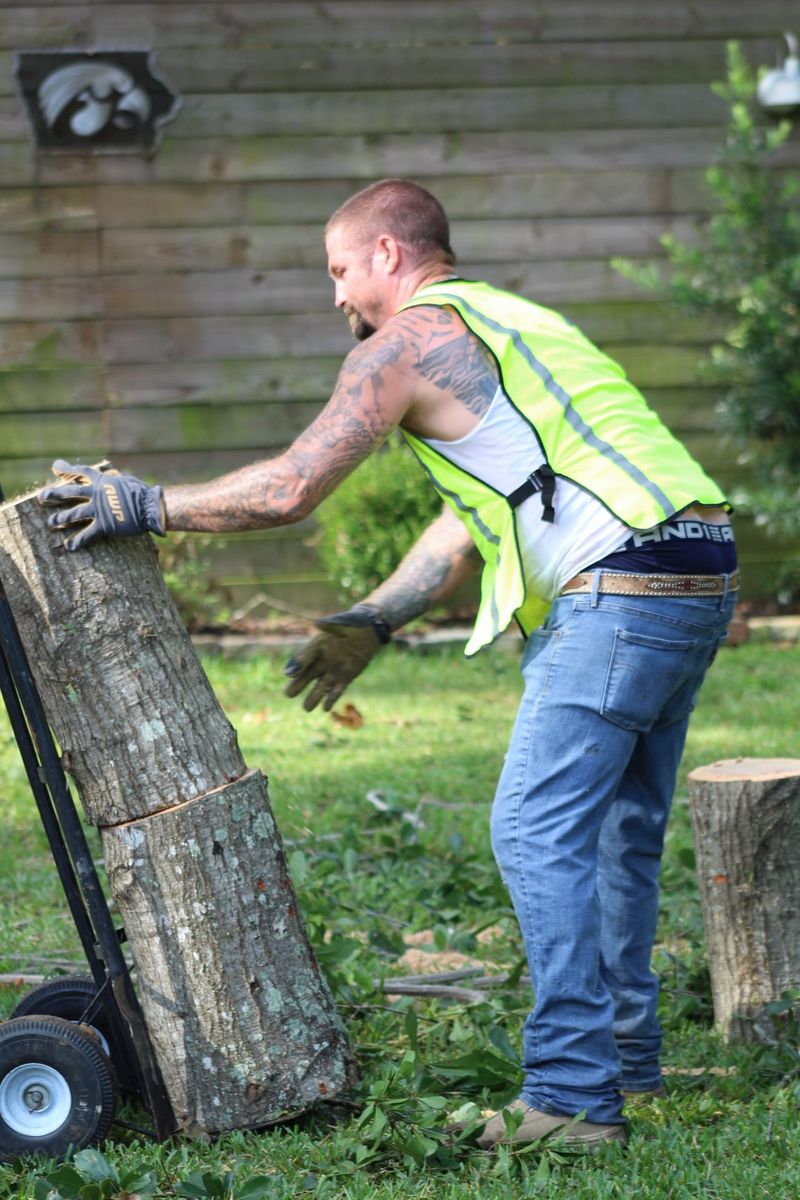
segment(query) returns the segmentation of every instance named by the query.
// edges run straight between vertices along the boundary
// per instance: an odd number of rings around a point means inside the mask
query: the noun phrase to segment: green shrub
[[[621,272],[652,288],[666,288],[667,295],[687,312],[721,318],[725,339],[713,348],[708,369],[727,389],[718,407],[719,427],[739,449],[739,463],[748,469],[749,480],[732,495],[734,502],[779,536],[800,532],[800,218],[796,206],[798,177],[775,171],[771,160],[790,132],[789,122],[765,125],[756,103],[756,78],[736,43],[729,43],[727,80],[712,87],[729,104],[729,121],[723,148],[704,176],[719,205],[698,246],[688,247],[669,235],[662,239],[675,271],[665,285],[658,272],[638,269],[630,263],[616,263]]]
[[[317,513],[321,528],[318,545],[320,557],[331,577],[346,594],[354,599],[361,599],[390,574],[423,531],[441,510],[441,501],[411,451],[400,441],[393,440],[363,463],[320,507]]]
[[[231,613],[231,596],[213,575],[208,557],[212,547],[219,548],[224,542],[218,535],[174,532],[164,541],[158,543],[159,563],[165,581],[184,624],[190,632],[224,626],[228,623]]]

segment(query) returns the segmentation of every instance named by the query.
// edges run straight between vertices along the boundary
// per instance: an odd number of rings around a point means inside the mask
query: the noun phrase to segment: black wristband
[[[382,645],[388,644],[392,639],[392,632],[386,620],[380,614],[376,614],[369,618]]]
[[[386,619],[383,614],[378,608],[368,604],[355,605],[355,608],[365,612],[379,640],[382,645],[388,644],[392,639],[392,631]]]

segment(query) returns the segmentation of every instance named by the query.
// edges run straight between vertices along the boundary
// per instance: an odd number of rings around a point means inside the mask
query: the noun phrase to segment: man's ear
[[[396,272],[401,262],[401,248],[395,238],[389,234],[379,235],[375,245],[375,257],[384,270],[386,274],[392,274]]]

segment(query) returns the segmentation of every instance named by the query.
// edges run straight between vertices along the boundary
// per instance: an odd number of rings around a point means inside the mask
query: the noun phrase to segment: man
[[[567,1139],[589,1147],[625,1137],[622,1093],[661,1091],[655,979],[649,968],[657,914],[657,879],[665,825],[694,696],[730,620],[737,580],[735,550],[723,494],[656,418],[619,368],[559,315],[513,295],[456,277],[446,215],[432,195],[408,180],[384,180],[352,196],[327,223],[326,246],[336,299],[359,343],[346,358],[328,405],[285,453],[204,484],[152,489],[134,478],[57,462],[62,484],[42,492],[42,502],[58,505],[50,525],[71,532],[66,546],[77,550],[97,536],[173,530],[240,531],[300,521],[399,425],[447,505],[391,577],[355,608],[320,623],[321,631],[287,668],[290,696],[311,687],[304,706],[331,705],[396,629],[449,595],[483,563],[481,604],[467,654],[491,642],[515,617],[527,639],[522,661],[525,690],[496,795],[491,820],[492,845],[519,919],[537,999],[524,1028],[524,1076],[515,1141],[534,1140],[568,1126]],[[501,1113],[488,1122],[478,1141],[488,1148],[507,1136]]]

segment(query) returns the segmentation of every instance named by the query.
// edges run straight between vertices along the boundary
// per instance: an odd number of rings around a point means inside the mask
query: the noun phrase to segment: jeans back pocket
[[[601,705],[601,714],[622,728],[645,732],[669,709],[669,719],[674,722],[691,712],[694,695],[702,679],[708,656],[703,652],[703,643],[693,640],[667,639],[616,629],[608,666]],[[678,692],[685,697],[682,712],[673,712],[671,702]],[[696,687],[686,687],[694,675],[697,679]]]

